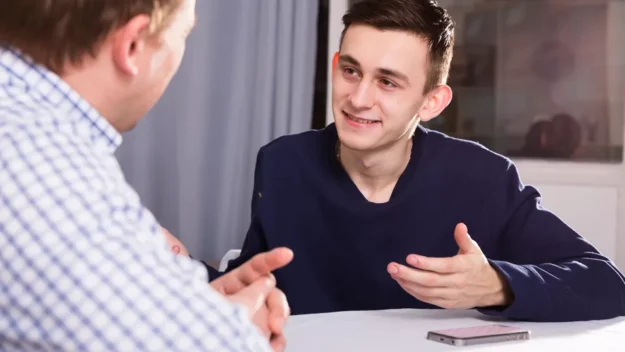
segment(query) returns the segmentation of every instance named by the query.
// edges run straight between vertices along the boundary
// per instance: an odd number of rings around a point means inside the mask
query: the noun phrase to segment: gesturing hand
[[[237,268],[212,281],[211,286],[232,301],[240,303],[246,306],[252,320],[265,335],[269,336],[270,342],[275,351],[283,351],[286,342],[283,333],[284,327],[290,313],[288,302],[283,292],[275,287],[275,280],[270,272],[285,266],[293,260],[293,252],[286,248],[277,248],[267,252],[258,254]],[[264,288],[270,288],[267,292]]]
[[[458,255],[448,258],[432,258],[411,254],[407,258],[407,263],[413,268],[396,263],[389,263],[387,270],[404,290],[419,300],[447,309],[465,309],[478,307],[503,306],[511,304],[512,299],[509,288],[505,280],[489,263],[477,243],[469,236],[467,227],[463,224],[458,224],[455,229],[454,236],[459,248]]]
[[[234,294],[225,296],[231,302],[240,304],[246,308],[250,319],[270,343],[275,352],[279,352],[283,351],[286,344],[286,340],[283,334],[283,329],[287,318],[289,314],[289,308],[284,293],[275,287],[275,279],[271,275],[259,279]]]

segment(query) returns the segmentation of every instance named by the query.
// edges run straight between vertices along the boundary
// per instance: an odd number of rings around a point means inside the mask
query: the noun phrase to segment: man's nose
[[[349,100],[352,106],[357,109],[366,109],[372,107],[375,99],[375,88],[370,82],[362,80],[357,86],[350,96]]]

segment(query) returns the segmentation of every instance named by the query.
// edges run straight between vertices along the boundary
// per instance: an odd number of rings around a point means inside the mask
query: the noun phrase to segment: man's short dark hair
[[[345,27],[341,36],[341,43],[346,32],[350,25],[355,24],[367,25],[382,30],[396,30],[410,32],[426,40],[429,46],[428,65],[428,74],[423,91],[428,92],[437,86],[446,83],[453,53],[454,37],[454,24],[450,16],[444,8],[440,7],[435,0],[361,0],[353,5],[342,18]]]

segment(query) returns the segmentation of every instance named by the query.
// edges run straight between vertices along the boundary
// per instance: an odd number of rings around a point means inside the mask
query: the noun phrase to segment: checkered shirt
[[[114,153],[121,142],[121,136],[101,115],[55,74],[37,65],[14,50],[0,48],[0,350],[35,351],[267,351],[269,346],[249,320],[244,309],[230,303],[207,284],[207,271],[202,265],[187,258],[174,256],[168,249],[161,228],[151,213],[143,207],[137,194],[125,180]]]

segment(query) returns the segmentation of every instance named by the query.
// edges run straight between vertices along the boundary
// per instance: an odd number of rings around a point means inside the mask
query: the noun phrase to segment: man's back
[[[138,351],[159,350],[265,350],[267,346],[247,319],[246,312],[226,302],[223,296],[208,288],[205,269],[187,258],[175,257],[168,249],[160,227],[150,212],[143,207],[137,195],[125,181],[113,153],[122,138],[109,123],[54,74],[32,63],[14,51],[0,49],[0,268],[0,349],[33,351],[42,350],[126,350]]]

